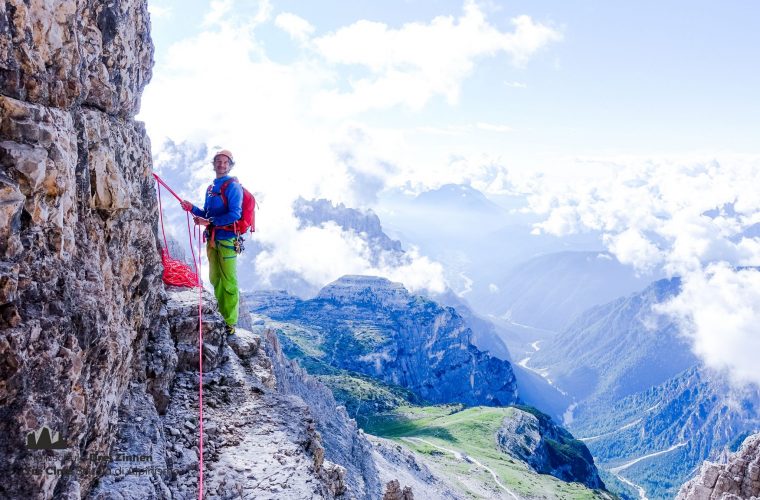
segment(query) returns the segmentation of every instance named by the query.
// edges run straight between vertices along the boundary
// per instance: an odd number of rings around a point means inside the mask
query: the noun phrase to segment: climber
[[[220,312],[225,320],[227,333],[233,335],[238,319],[239,295],[236,264],[241,242],[230,225],[241,219],[243,198],[243,188],[237,180],[228,174],[234,165],[233,154],[227,150],[220,150],[213,158],[212,162],[216,177],[207,190],[203,210],[186,200],[181,201],[182,208],[193,214],[195,223],[206,227],[204,234],[207,242],[207,253],[209,264],[209,278],[213,286]]]

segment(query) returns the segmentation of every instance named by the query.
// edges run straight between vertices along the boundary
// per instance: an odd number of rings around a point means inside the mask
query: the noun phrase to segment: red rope
[[[165,283],[177,286],[198,287],[198,294],[199,334],[198,338],[199,350],[199,480],[198,499],[203,500],[203,471],[204,467],[203,452],[203,342],[202,319],[202,294],[203,288],[201,274],[202,265],[201,254],[202,229],[197,225],[191,233],[189,214],[187,216],[188,233],[195,272],[194,274],[184,262],[172,259],[169,255],[163,220],[163,212],[161,196],[161,186],[165,187],[177,200],[182,201],[178,195],[154,172],[154,176],[159,185],[157,186],[159,205],[159,213],[164,244],[162,251],[162,259],[164,266],[163,279]],[[193,238],[198,240],[198,251],[197,258],[193,247]]]
[[[153,173],[154,178],[156,179],[158,183],[164,186],[178,201],[182,202],[182,199],[164,182],[157,174]]]
[[[200,444],[199,449],[200,453],[199,464],[199,500],[203,500],[203,468],[204,464],[203,459],[203,365],[202,361],[203,357],[203,343],[202,320],[202,284],[199,279],[199,299],[198,303],[199,321],[199,411],[200,433]],[[201,249],[201,230],[199,226],[196,226],[198,235],[198,253],[197,276],[201,277],[201,262],[200,255]]]
[[[177,199],[181,201],[180,199],[168,185],[154,173],[153,174],[159,185],[157,187],[159,206],[159,213],[164,245],[162,252],[162,261],[164,269],[163,276],[163,281],[170,286],[193,287],[201,286],[197,266],[194,274],[187,264],[180,260],[171,258],[168,249],[168,245],[165,233],[161,193],[161,186],[163,186],[173,194]],[[190,238],[190,222],[189,213],[186,214],[189,236]],[[196,258],[193,248],[191,237],[191,242],[190,246],[194,262]]]

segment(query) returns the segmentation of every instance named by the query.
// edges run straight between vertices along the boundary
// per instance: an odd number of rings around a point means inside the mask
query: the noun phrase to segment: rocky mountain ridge
[[[599,465],[620,481],[633,483],[651,498],[672,498],[703,460],[717,460],[729,451],[736,437],[760,428],[757,410],[760,406],[760,394],[755,388],[737,389],[721,374],[710,371],[701,365],[677,327],[669,318],[656,312],[656,306],[679,294],[681,280],[675,279],[655,281],[643,291],[588,310],[577,319],[571,327],[546,344],[530,360],[530,367],[544,372],[556,385],[575,398],[568,428],[586,443]]]
[[[253,312],[267,327],[276,332],[285,352],[299,360],[317,377],[331,388],[340,402],[347,405],[352,415],[373,429],[386,427],[373,424],[374,416],[392,422],[395,408],[411,404],[424,404],[425,400],[436,402],[460,402],[482,404],[472,394],[478,394],[477,379],[457,367],[465,364],[458,357],[464,349],[459,343],[469,339],[466,328],[449,326],[451,317],[440,314],[446,309],[424,298],[410,295],[402,285],[382,278],[363,276],[346,276],[323,288],[314,299],[302,301],[282,293],[259,292],[247,296]],[[550,421],[548,416],[534,410],[535,415],[512,408],[513,412],[536,421],[534,426],[516,424],[512,417],[504,418],[502,432],[503,456],[512,456],[527,463],[538,473],[549,474],[564,480],[580,482],[590,488],[604,488],[587,447]],[[424,375],[428,366],[443,372],[449,367],[455,367],[444,379],[448,394],[423,393],[424,384],[405,384],[398,376],[399,370],[413,368]],[[505,442],[523,442],[528,434],[534,438],[542,453],[521,454]],[[419,358],[409,362],[402,360],[406,352],[421,353]],[[491,435],[489,446],[497,451],[499,444]],[[408,391],[403,393],[393,388],[399,384]],[[414,325],[415,331],[409,332],[403,325]],[[471,418],[469,412],[462,412],[462,418]],[[486,404],[502,406],[490,400]],[[452,323],[460,325],[461,317]],[[402,361],[396,364],[400,352]]]
[[[517,407],[514,415],[504,419],[496,437],[499,448],[504,452],[519,458],[532,466],[537,472],[551,475],[567,481],[576,481],[594,489],[604,489],[605,485],[599,477],[591,454],[583,443],[574,439],[570,433],[554,424],[548,416],[534,409]]]
[[[679,335],[677,325],[656,311],[657,305],[678,294],[681,280],[675,279],[656,281],[642,291],[590,309],[579,316],[570,327],[542,346],[531,358],[529,366],[544,371],[558,387],[579,400],[599,398],[613,401],[656,385],[697,364],[697,357],[692,354],[687,340]]]
[[[234,337],[225,337],[224,324],[209,293],[203,293],[204,368],[203,384],[204,440],[204,496],[230,498],[238,496],[269,498],[291,495],[300,498],[334,498],[347,492],[346,469],[325,459],[325,450],[311,411],[302,400],[290,396],[278,386],[271,358],[266,354],[262,337],[241,328]],[[87,497],[95,499],[120,498],[192,498],[199,493],[199,462],[198,291],[183,289],[169,289],[164,315],[168,328],[156,329],[146,349],[151,359],[149,373],[161,372],[167,400],[164,409],[155,405],[147,381],[133,380],[119,407],[118,430],[111,457],[150,456],[150,461],[138,464],[148,472],[119,474],[115,471],[135,469],[127,460],[112,460],[106,464],[106,470]],[[355,498],[368,498],[374,495],[361,490],[350,489]]]
[[[650,498],[673,498],[682,484],[693,474],[704,460],[719,461],[738,445],[736,438],[760,430],[760,418],[757,410],[760,406],[760,392],[751,386],[741,389],[734,388],[724,376],[709,371],[702,367],[693,367],[659,385],[613,403],[601,403],[589,406],[570,427],[575,434],[583,439],[601,466],[610,469],[620,468],[617,473],[643,488]],[[633,464],[640,457],[649,457]]]
[[[265,294],[258,294],[259,300],[248,298],[252,311],[311,329],[318,338],[311,339],[332,366],[364,374],[385,382],[409,389],[425,400],[436,403],[460,402],[467,404],[506,405],[517,401],[515,379],[509,362],[500,360],[478,350],[471,342],[471,331],[454,309],[442,307],[424,297],[410,295],[402,285],[383,278],[360,276],[346,276],[324,287],[314,299],[294,302],[290,310],[279,303],[274,304]]]
[[[334,222],[345,231],[352,231],[366,239],[369,247],[373,251],[372,264],[377,266],[381,251],[389,252],[393,255],[399,256],[404,253],[400,241],[389,238],[383,231],[379,218],[371,209],[364,211],[347,207],[342,203],[335,204],[328,200],[324,199],[307,200],[300,197],[293,203],[293,214],[299,219],[301,227],[316,226],[329,222]]]
[[[610,253],[602,251],[562,251],[542,254],[531,258],[508,270],[495,273],[491,279],[497,289],[478,304],[481,309],[513,322],[545,330],[543,338],[548,338],[551,332],[562,332],[581,314],[591,308],[644,289],[653,280],[648,276],[637,276],[631,268],[622,264]]]

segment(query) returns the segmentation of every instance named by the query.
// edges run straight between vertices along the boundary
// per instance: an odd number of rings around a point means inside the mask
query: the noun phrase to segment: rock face
[[[413,500],[414,498],[411,488],[406,485],[402,491],[400,484],[397,480],[391,480],[386,486],[385,492],[383,496],[383,500]]]
[[[454,308],[472,330],[472,343],[481,350],[485,351],[498,358],[512,362],[510,354],[506,345],[499,335],[494,324],[487,320],[483,319],[473,312],[465,300],[454,293],[451,289],[447,289],[443,294],[431,294],[430,298],[434,300],[443,306],[448,306]]]
[[[682,487],[677,496],[677,500],[706,500],[715,499],[726,500],[755,499],[760,498],[760,434],[755,434],[746,439],[738,452],[733,455],[726,464],[718,464],[707,462],[703,464],[698,475]]]
[[[277,379],[277,387],[280,392],[298,397],[304,401],[310,409],[325,447],[325,458],[347,470],[346,480],[351,496],[358,498],[375,499],[381,494],[381,488],[377,468],[372,457],[372,446],[358,429],[356,422],[348,417],[344,407],[338,406],[331,391],[316,379],[310,376],[294,361],[287,359],[283,354],[276,335],[272,330],[264,330],[266,341],[267,351],[273,362],[273,370]]]
[[[471,342],[472,332],[454,309],[441,306],[426,298],[410,295],[401,284],[382,278],[362,276],[346,276],[327,286],[312,300],[296,301],[291,309],[273,303],[268,307],[249,299],[254,309],[275,319],[292,323],[311,329],[315,338],[310,340],[323,355],[322,360],[337,368],[364,374],[390,384],[408,389],[424,400],[435,403],[459,402],[469,405],[507,405],[517,400],[515,379],[510,363],[491,356],[477,349]]]
[[[0,9],[0,90],[4,96],[48,107],[69,110],[82,106],[96,108],[110,115],[132,117],[138,112],[141,92],[151,78],[153,46],[149,34],[149,19],[146,2],[142,0],[129,0],[117,2],[85,1],[64,1],[42,4],[17,0],[6,0]]]
[[[231,337],[224,337],[224,321],[216,310],[210,293],[203,294],[204,367],[203,386],[203,423],[204,496],[208,498],[334,498],[346,494],[346,469],[325,459],[325,449],[310,408],[299,398],[277,390],[278,382],[260,336],[241,328]],[[164,313],[168,327],[157,332],[148,347],[154,358],[153,367],[162,366],[171,379],[171,389],[164,411],[159,411],[145,381],[133,378],[119,408],[116,441],[89,498],[101,500],[116,498],[195,498],[199,487],[200,429],[197,355],[198,349],[198,292],[192,290],[170,289]],[[134,456],[144,458],[135,464]]]
[[[599,477],[593,458],[587,447],[580,441],[574,439],[570,433],[554,424],[549,417],[535,410],[528,411],[515,408],[514,415],[504,419],[497,433],[496,438],[499,449],[504,452],[526,462],[537,472],[552,475],[567,482],[579,482],[593,489],[605,489],[605,485]]]
[[[60,474],[22,474],[51,454],[79,463],[86,456],[109,455],[119,406],[135,375],[145,380],[148,360],[143,354],[152,330],[162,328],[158,321],[161,304],[160,263],[155,240],[156,203],[150,171],[150,146],[142,124],[135,122],[141,92],[151,75],[152,55],[147,8],[145,0],[36,2],[9,0],[0,2],[0,409],[0,451],[3,476],[25,479],[0,483],[0,496],[7,498],[72,497],[89,492],[96,476],[79,472]],[[24,448],[26,434],[46,426],[59,433],[68,446],[65,451],[44,452]],[[152,386],[159,398],[165,389],[159,380]]]
[[[386,484],[384,494],[403,495],[408,491],[408,495],[413,495],[416,490],[418,498],[430,498],[453,499],[465,498],[463,494],[444,482],[449,477],[442,475],[436,476],[427,465],[420,460],[410,451],[398,443],[374,436],[368,436],[373,446],[373,458],[378,467],[381,480]]]

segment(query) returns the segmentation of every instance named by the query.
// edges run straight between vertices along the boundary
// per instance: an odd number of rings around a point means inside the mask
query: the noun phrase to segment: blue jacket
[[[203,210],[194,206],[191,212],[196,216],[205,218],[210,220],[213,225],[217,227],[231,224],[241,218],[242,212],[243,191],[240,183],[236,181],[231,182],[225,189],[225,194],[228,203],[226,207],[220,194],[222,184],[233,177],[228,175],[221,178],[215,179],[212,184],[207,190],[206,197]],[[221,229],[215,230],[215,239],[219,240],[231,238],[235,236],[234,232]]]

